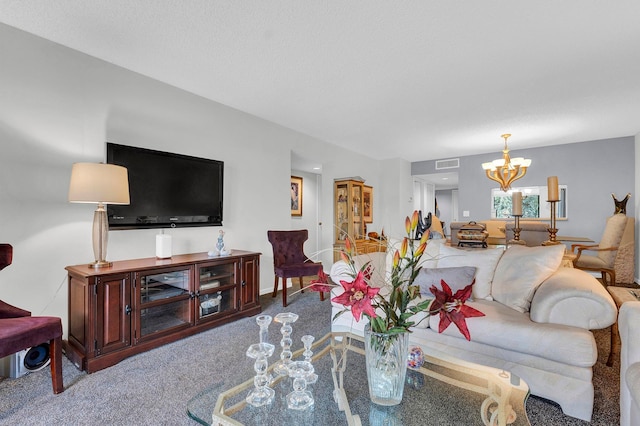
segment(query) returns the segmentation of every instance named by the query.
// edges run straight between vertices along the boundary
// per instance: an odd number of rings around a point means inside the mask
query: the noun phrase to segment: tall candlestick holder
[[[515,222],[513,230],[514,234],[514,238],[508,241],[507,244],[510,245],[526,245],[525,241],[520,239],[520,234],[521,230],[519,222],[522,215],[515,215],[515,214],[511,216],[514,216]]]
[[[542,244],[543,246],[554,245],[560,244],[560,242],[556,241],[556,235],[558,230],[556,227],[556,203],[560,200],[547,200],[551,205],[551,218],[550,227],[546,230],[548,230],[550,236],[549,240],[543,242]]]
[[[273,370],[276,374],[285,376],[289,375],[289,364],[291,363],[292,353],[291,349],[292,341],[291,337],[292,329],[291,324],[295,322],[298,318],[297,314],[289,312],[283,312],[278,314],[274,317],[274,321],[282,324],[280,330],[282,337],[280,344],[282,349],[279,362],[277,361]]]

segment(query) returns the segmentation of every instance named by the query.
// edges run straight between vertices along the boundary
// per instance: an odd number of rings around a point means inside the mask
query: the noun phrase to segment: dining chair
[[[282,279],[282,295],[283,307],[287,307],[287,279],[298,277],[301,291],[303,291],[303,277],[312,276],[316,276],[322,269],[322,263],[312,261],[305,255],[303,246],[308,237],[308,230],[290,230],[286,231],[274,230],[270,230],[266,233],[273,249],[274,267],[274,289],[271,297],[276,297],[280,279]],[[324,301],[324,293],[320,291],[320,298]]]
[[[573,260],[573,266],[576,268],[591,271],[596,271],[601,273],[603,286],[616,285],[615,259],[627,222],[627,216],[623,214],[619,213],[607,218],[606,225],[599,243],[591,245],[579,244],[573,244],[570,249],[576,256]],[[583,251],[592,251],[596,253],[595,255],[589,255],[583,254]]]

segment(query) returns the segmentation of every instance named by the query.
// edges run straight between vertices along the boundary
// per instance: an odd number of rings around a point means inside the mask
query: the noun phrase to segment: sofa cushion
[[[591,330],[600,329],[611,326],[616,320],[618,311],[615,304],[608,292],[594,277],[585,271],[569,267],[560,267],[537,288],[531,302],[529,314],[532,321],[536,322],[569,325]]]
[[[534,293],[538,286],[559,268],[565,251],[565,246],[560,244],[549,246],[530,247],[515,245],[508,248],[498,263],[493,279],[492,294],[495,300],[520,312],[528,312]]]
[[[564,325],[533,323],[528,316],[499,303],[481,300],[472,302],[467,302],[470,306],[484,313],[485,317],[467,318],[466,321],[472,342],[480,343],[495,347],[533,355],[566,364],[583,367],[590,367],[596,362],[597,352],[592,334],[588,330]],[[457,337],[464,341],[464,337],[453,323],[442,334]],[[432,315],[429,320],[429,328],[437,332],[439,325],[440,315]]]
[[[420,286],[421,295],[428,297],[434,296],[430,290],[430,286],[435,286],[439,289],[442,289],[441,281],[444,280],[451,289],[453,293],[473,283],[476,272],[476,268],[471,266],[464,266],[460,267],[440,268],[421,268],[413,284]]]
[[[465,266],[472,266],[476,268],[475,282],[472,295],[474,299],[478,299],[493,300],[491,294],[492,282],[497,264],[504,251],[503,249],[459,249],[442,245],[440,249],[437,267],[441,268]]]

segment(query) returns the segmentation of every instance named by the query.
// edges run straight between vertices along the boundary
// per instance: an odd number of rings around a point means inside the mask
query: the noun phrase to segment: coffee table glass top
[[[431,351],[425,355],[425,364],[418,370],[408,369],[402,404],[392,407],[384,407],[371,403],[369,396],[362,338],[348,333],[330,333],[314,343],[313,365],[318,376],[317,382],[307,386],[314,396],[314,404],[310,409],[299,411],[287,409],[286,396],[293,390],[291,378],[281,376],[276,378],[271,386],[275,391],[275,398],[271,404],[258,408],[245,404],[245,398],[253,388],[253,377],[247,377],[247,381],[230,389],[223,383],[216,383],[189,401],[187,408],[188,416],[204,425],[366,425],[473,425],[494,424],[529,425],[524,406],[530,391],[524,381],[502,371],[454,359],[442,353]],[[337,360],[345,359],[342,388],[347,402],[339,405],[336,400],[335,384],[340,384],[339,374],[333,374],[334,364],[332,352]],[[275,354],[268,360],[271,366],[280,356],[277,348]],[[302,349],[294,353],[294,360],[302,359]],[[248,357],[246,363],[253,363]]]

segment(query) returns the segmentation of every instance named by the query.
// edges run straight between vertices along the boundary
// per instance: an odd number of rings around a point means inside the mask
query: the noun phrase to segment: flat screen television
[[[107,163],[126,167],[128,171],[130,198],[130,205],[107,205],[109,229],[124,229],[209,226],[221,226],[223,218],[223,191],[224,163],[220,161],[123,145],[107,142]]]

